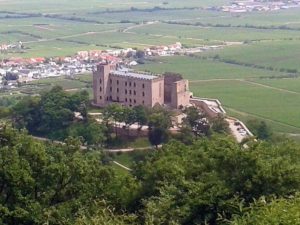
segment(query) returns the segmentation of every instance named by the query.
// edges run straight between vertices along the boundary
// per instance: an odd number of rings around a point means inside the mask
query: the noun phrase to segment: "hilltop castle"
[[[182,79],[181,75],[169,75],[161,76],[144,73],[134,72],[126,68],[122,68],[115,65],[105,64],[99,64],[93,74],[94,105],[101,107],[104,107],[111,103],[119,103],[123,105],[131,107],[141,105],[148,107],[152,107],[157,104],[162,105],[166,105],[175,109],[188,106],[190,102],[191,93],[188,88],[188,80]]]

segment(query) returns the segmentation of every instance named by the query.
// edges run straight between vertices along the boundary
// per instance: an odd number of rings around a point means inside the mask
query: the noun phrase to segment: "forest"
[[[253,129],[257,130],[257,140],[248,140],[240,145],[226,133],[226,128],[221,119],[208,129],[204,124],[194,124],[199,115],[191,108],[186,112],[189,116],[183,131],[183,135],[177,136],[170,135],[165,131],[169,125],[164,112],[157,109],[152,111],[149,116],[141,108],[130,111],[126,117],[121,117],[128,109],[113,105],[103,111],[104,115],[112,120],[121,120],[125,118],[138,118],[141,124],[148,123],[152,133],[168,138],[158,140],[164,144],[162,148],[154,148],[134,162],[130,172],[118,171],[112,166],[111,161],[103,149],[107,140],[108,126],[97,123],[86,115],[86,92],[68,94],[57,86],[50,91],[38,96],[23,99],[8,110],[6,121],[1,124],[0,137],[0,224],[67,224],[144,224],[149,225],[174,224],[232,224],[236,225],[251,224],[300,224],[300,145],[291,140],[272,136],[264,123],[253,122]],[[33,137],[39,132],[43,134],[49,133],[66,135],[62,142],[40,140]],[[84,121],[74,121],[73,111],[81,112]],[[196,126],[199,130],[189,129]]]

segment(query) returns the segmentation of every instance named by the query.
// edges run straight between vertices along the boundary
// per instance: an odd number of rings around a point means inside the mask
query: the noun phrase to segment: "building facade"
[[[152,107],[157,104],[162,105],[168,105],[173,108],[185,107],[185,106],[189,105],[190,93],[188,90],[188,81],[178,77],[174,78],[166,78],[163,76],[157,76],[150,74],[134,72],[130,71],[130,70],[107,64],[99,64],[93,74],[93,81],[94,103],[96,106],[103,107],[113,102],[122,104],[123,105],[131,107],[141,105],[148,107]]]

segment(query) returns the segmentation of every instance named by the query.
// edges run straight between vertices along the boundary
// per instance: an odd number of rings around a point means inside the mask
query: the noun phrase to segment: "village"
[[[140,50],[131,48],[125,49],[80,51],[73,56],[48,58],[41,57],[33,58],[15,58],[3,59],[0,63],[0,88],[9,89],[17,87],[18,83],[26,83],[43,78],[52,77],[67,76],[71,77],[77,74],[82,74],[92,72],[98,62],[118,63],[129,67],[144,63],[144,58],[147,57],[163,56],[184,55],[222,48],[222,45],[207,46],[203,46],[191,48],[184,48],[180,42],[164,46],[153,46]],[[5,49],[7,51],[11,48],[5,45],[1,45],[1,49]],[[19,48],[17,44],[14,48]]]
[[[218,10],[220,11],[232,13],[244,13],[258,11],[264,11],[262,12],[273,11],[282,10],[295,8],[299,8],[300,6],[300,0],[289,0],[273,1],[253,0],[248,0],[242,1],[238,0],[240,1],[232,1],[231,5],[219,7]]]

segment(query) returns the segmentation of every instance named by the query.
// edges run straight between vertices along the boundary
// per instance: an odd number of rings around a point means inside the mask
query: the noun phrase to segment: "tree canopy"
[[[177,142],[170,143],[161,150],[154,153],[152,157],[142,164],[138,165],[134,172],[138,179],[141,180],[144,188],[143,211],[145,218],[146,224],[151,221],[155,224],[213,224],[230,219],[234,215],[241,214],[240,205],[249,205],[254,199],[258,199],[263,196],[269,197],[276,196],[287,196],[299,191],[300,185],[300,151],[299,147],[289,142],[276,146],[264,143],[260,143],[249,147],[248,151],[244,150],[231,139],[217,137],[210,140],[201,140],[188,147]]]
[[[134,179],[130,177],[119,178],[111,167],[103,165],[102,161],[103,157],[99,152],[85,152],[80,149],[80,142],[76,139],[70,138],[66,140],[66,145],[61,145],[45,144],[33,139],[23,132],[20,133],[16,130],[3,126],[0,130],[0,224],[44,224],[48,222],[51,224],[74,224],[74,220],[77,212],[84,208],[88,208],[93,201],[105,201],[114,202],[116,206],[120,201],[125,208],[136,187]],[[127,190],[127,181],[131,190]]]
[[[79,93],[71,94],[66,93],[61,87],[57,86],[48,91],[44,93],[40,96],[36,97],[29,97],[25,98],[21,101],[16,104],[13,109],[13,117],[15,125],[20,128],[25,127],[29,132],[34,134],[45,135],[58,130],[63,129],[67,127],[73,122],[74,118],[74,113],[79,112],[86,119],[86,104],[88,100],[88,93],[84,91]]]

